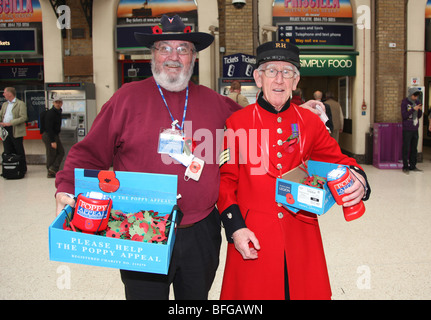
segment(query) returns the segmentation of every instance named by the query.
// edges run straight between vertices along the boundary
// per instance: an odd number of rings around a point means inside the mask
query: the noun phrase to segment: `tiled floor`
[[[431,191],[431,149],[424,148],[424,162],[418,164],[424,173],[413,172],[407,175],[398,170],[380,170],[372,166],[364,166],[372,187],[372,197],[366,204],[366,213],[360,220],[348,223],[344,221],[341,208],[335,205],[325,216],[319,217],[333,293],[333,299],[431,299],[431,212],[429,207]],[[0,180],[0,299],[124,299],[123,287],[118,270],[112,269],[49,261],[48,246],[48,227],[55,215],[54,180],[46,178],[45,166],[32,166],[23,180]],[[224,264],[225,242],[221,254],[221,264],[209,298],[218,300]]]

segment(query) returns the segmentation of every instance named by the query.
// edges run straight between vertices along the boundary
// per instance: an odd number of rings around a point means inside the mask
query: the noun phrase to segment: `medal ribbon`
[[[183,131],[186,114],[187,110],[188,102],[189,91],[189,87],[187,86],[186,92],[186,96],[184,109],[182,122],[181,124],[181,128],[178,124],[178,123],[175,124],[180,131]],[[160,86],[156,81],[156,83],[158,88],[161,96],[169,113],[173,123],[175,120],[168,106],[167,102]]]

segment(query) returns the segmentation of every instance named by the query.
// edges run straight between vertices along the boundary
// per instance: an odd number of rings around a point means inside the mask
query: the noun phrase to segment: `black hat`
[[[262,64],[269,61],[284,61],[289,62],[296,66],[300,70],[299,48],[295,45],[291,43],[287,42],[277,41],[272,42],[268,42],[261,45],[257,48],[257,67]]]
[[[135,32],[135,39],[144,46],[150,48],[155,42],[165,40],[182,40],[194,43],[196,50],[199,51],[205,49],[213,42],[214,38],[211,34],[200,32],[191,32],[191,26],[186,27],[180,17],[176,15],[170,19],[167,15],[163,15],[160,21],[161,27],[159,25],[152,27],[152,34]]]

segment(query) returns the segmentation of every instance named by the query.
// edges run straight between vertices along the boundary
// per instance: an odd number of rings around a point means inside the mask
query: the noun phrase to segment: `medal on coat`
[[[298,125],[296,124],[291,124],[292,134],[288,138],[283,144],[284,148],[286,152],[291,153],[294,151],[295,143],[296,145],[299,141],[299,132]]]

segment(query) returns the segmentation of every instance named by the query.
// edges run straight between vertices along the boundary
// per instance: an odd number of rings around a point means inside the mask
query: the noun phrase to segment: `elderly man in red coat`
[[[228,239],[227,258],[220,299],[331,299],[330,285],[318,221],[315,215],[301,210],[295,214],[275,202],[275,192],[276,178],[311,159],[319,161],[348,165],[355,172],[354,185],[345,191],[344,206],[350,206],[368,199],[370,191],[365,174],[355,161],[342,153],[336,141],[330,136],[321,120],[313,113],[290,102],[291,94],[299,82],[299,49],[293,44],[282,42],[269,42],[257,47],[257,68],[254,72],[255,83],[262,90],[256,102],[233,114],[226,122],[226,126],[223,150],[220,157],[221,182],[218,206]]]

